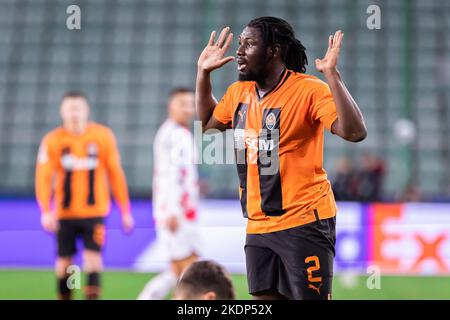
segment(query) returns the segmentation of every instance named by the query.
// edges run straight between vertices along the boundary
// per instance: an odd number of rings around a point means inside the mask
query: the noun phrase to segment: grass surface
[[[381,281],[381,289],[367,289],[367,276],[347,276],[338,276],[334,277],[333,294],[333,299],[450,299],[450,277],[440,277],[428,276],[424,277],[406,276],[382,276]],[[1,269],[0,274],[0,299],[55,299],[55,291],[56,285],[53,273],[49,270],[31,270]],[[135,299],[145,284],[154,274],[112,271],[103,272],[102,281],[103,285],[102,292],[102,299]],[[245,275],[232,275],[238,299],[250,299],[247,290],[247,284]],[[75,290],[75,298],[83,299],[82,290]]]

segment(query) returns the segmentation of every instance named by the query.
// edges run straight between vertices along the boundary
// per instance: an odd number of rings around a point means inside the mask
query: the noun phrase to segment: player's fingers
[[[227,35],[230,29],[231,28],[228,27],[224,28],[221,32],[219,36],[219,38],[216,44],[217,46],[222,47],[225,41]]]
[[[53,233],[56,232],[57,228],[57,224],[55,220],[51,225],[50,228],[50,230],[49,231]]]
[[[344,34],[345,33],[341,32],[339,38],[338,47],[339,49],[342,45],[343,40],[344,36]]]
[[[59,221],[57,219],[54,226],[54,232],[58,232],[58,231],[60,227]]]
[[[335,32],[335,36],[336,38],[340,35],[342,31],[340,29]]]
[[[340,34],[341,34],[341,30],[337,30],[334,35],[333,40],[333,46],[334,48],[338,47]]]
[[[328,47],[326,52],[325,55],[326,56],[332,48],[333,44],[333,37],[334,36],[330,35],[328,41]]]
[[[212,46],[214,44],[214,40],[216,33],[216,31],[215,30],[211,32],[210,38],[208,44],[208,46]]]
[[[47,223],[44,227],[45,231],[50,232],[48,233],[52,233],[56,231],[56,224],[52,222]]]
[[[233,33],[230,33],[227,38],[225,43],[223,47],[224,52],[226,52],[229,48],[230,44],[231,45],[233,38]]]
[[[129,225],[128,227],[128,231],[130,232],[134,229],[135,225],[135,224],[134,220],[131,220]]]
[[[220,60],[219,61],[219,65],[222,66],[227,63],[236,59],[235,58],[234,56],[229,56],[224,58]]]

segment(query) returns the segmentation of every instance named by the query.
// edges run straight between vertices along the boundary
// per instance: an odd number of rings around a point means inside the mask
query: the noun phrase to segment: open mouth
[[[240,59],[238,59],[237,62],[238,65],[237,68],[239,71],[243,71],[246,67],[247,65],[244,60]]]
[[[246,64],[238,64],[238,67],[237,67],[239,71],[244,71],[245,67],[246,69]]]

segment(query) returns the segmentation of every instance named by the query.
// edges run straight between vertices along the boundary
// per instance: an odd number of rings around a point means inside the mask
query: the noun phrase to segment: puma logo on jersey
[[[322,287],[323,283],[321,283],[318,287],[312,284],[310,284],[309,283],[308,288],[315,290],[320,296],[320,288]]]
[[[246,111],[243,111],[243,113],[240,109],[238,112],[238,116],[240,117],[241,121],[243,121]]]

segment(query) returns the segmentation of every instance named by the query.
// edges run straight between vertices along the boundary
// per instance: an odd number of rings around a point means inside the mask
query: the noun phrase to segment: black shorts
[[[335,254],[335,231],[336,217],[320,220],[301,226],[276,232],[261,234],[247,234],[245,249],[248,285],[250,294],[255,295],[277,292],[289,299],[301,300],[322,299],[331,299],[333,270],[333,262]]]
[[[101,216],[97,218],[69,219],[63,219],[59,220],[59,228],[57,234],[58,256],[65,257],[73,256],[77,252],[76,243],[77,238],[80,237],[83,239],[84,249],[100,252],[104,244],[105,238],[105,229],[104,220]]]

